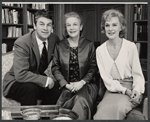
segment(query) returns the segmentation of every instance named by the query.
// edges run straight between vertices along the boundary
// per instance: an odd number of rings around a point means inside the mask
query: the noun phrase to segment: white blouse
[[[132,77],[133,77],[133,82],[132,89],[137,91],[140,93],[144,93],[145,87],[144,88],[145,80],[142,71],[140,63],[137,49],[135,44],[132,42],[125,39],[123,39],[123,41],[122,46],[118,55],[115,61],[111,58],[109,54],[106,46],[106,42],[99,46],[96,50],[96,57],[97,63],[100,73],[101,76],[107,89],[112,92],[120,92],[124,94],[127,88],[122,86],[119,81],[120,80],[114,80],[114,79],[111,74],[112,74],[112,67],[115,65],[117,68],[117,70],[121,79]]]

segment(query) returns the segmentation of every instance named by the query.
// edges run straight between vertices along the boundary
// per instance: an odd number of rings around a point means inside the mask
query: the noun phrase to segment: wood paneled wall
[[[55,32],[62,40],[64,33],[64,23],[63,18],[64,14],[71,11],[75,11],[79,13],[82,17],[84,22],[84,29],[83,33],[85,37],[97,43],[101,44],[107,40],[107,38],[104,33],[103,35],[101,32],[101,26],[100,28],[101,21],[101,17],[103,12],[108,9],[113,8],[120,10],[124,15],[127,22],[127,30],[128,28],[127,34],[125,38],[129,39],[130,41],[132,38],[132,15],[133,13],[131,11],[132,5],[128,4],[57,4],[54,6],[55,18]]]

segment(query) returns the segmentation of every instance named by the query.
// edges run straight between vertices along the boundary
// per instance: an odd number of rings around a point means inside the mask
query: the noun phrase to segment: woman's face
[[[106,36],[110,39],[114,39],[119,37],[119,33],[121,30],[121,25],[118,17],[111,17],[111,19],[110,20],[105,22],[105,28]]]
[[[80,33],[80,32],[82,29],[82,25],[80,25],[80,20],[78,18],[74,17],[70,17],[66,19],[66,29],[69,36],[73,38],[78,37],[79,37]]]

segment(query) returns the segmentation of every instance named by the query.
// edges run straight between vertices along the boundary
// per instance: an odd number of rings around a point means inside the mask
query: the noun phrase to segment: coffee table
[[[23,119],[21,114],[21,110],[23,110],[29,108],[37,108],[41,109],[41,119],[53,119],[53,118],[58,116],[59,114],[59,108],[61,108],[57,105],[35,105],[31,106],[8,106],[2,107],[2,110],[6,110],[11,112],[12,119]]]

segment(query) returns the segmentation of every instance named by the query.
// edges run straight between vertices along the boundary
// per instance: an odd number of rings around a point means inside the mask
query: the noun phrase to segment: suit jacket
[[[8,73],[5,75],[3,83],[3,92],[5,97],[13,83],[17,81],[18,82],[24,83],[25,82],[32,82],[37,84],[42,87],[44,87],[46,83],[47,77],[45,76],[39,75],[38,71],[40,60],[40,56],[39,49],[35,35],[35,31],[32,31],[32,32],[25,35],[17,39],[14,44],[15,50],[14,49],[14,54],[13,65]],[[52,34],[51,34],[48,39],[48,64],[51,61],[54,49],[55,44],[59,41],[59,39],[56,35]]]
[[[96,59],[94,43],[82,37],[81,37],[79,41],[78,50],[78,59],[79,65],[80,79],[82,79],[88,83],[92,82],[96,72],[97,72],[97,68]],[[52,67],[52,73],[56,79],[59,83],[61,87],[62,87],[68,83],[69,81],[69,68],[70,52],[70,48],[69,43],[66,38],[57,44],[55,48],[53,60]]]

